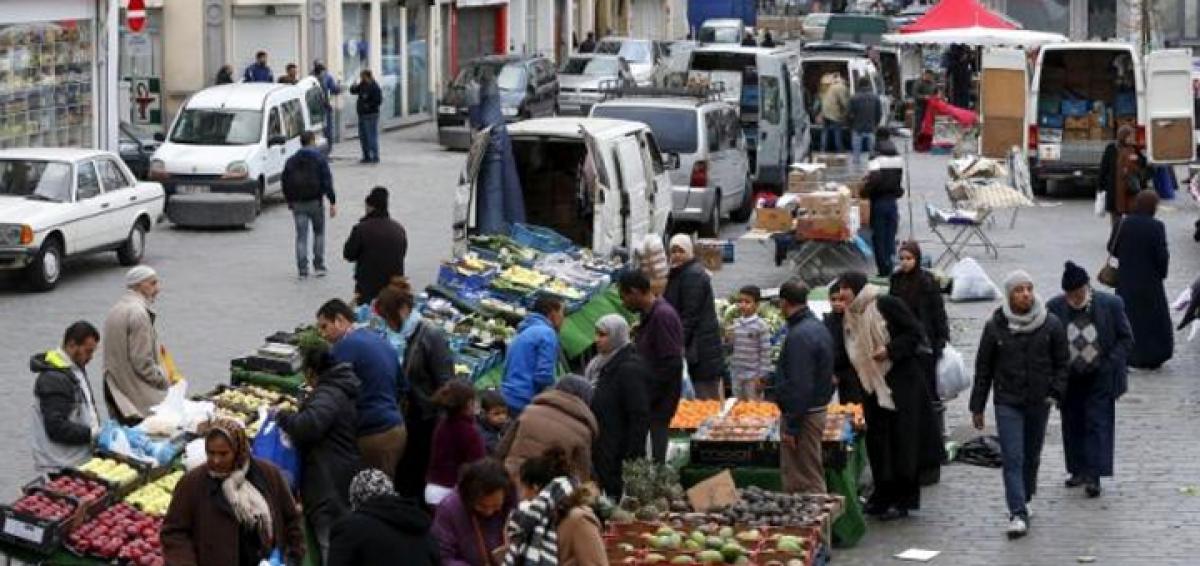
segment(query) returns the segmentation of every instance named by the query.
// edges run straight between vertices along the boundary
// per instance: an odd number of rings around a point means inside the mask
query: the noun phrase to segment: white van
[[[607,255],[620,247],[628,251],[640,243],[646,234],[665,235],[670,218],[672,200],[670,180],[653,133],[645,124],[630,121],[595,118],[558,117],[527,120],[507,126],[526,207],[526,222],[551,228],[582,246],[589,247],[600,255]],[[455,248],[465,246],[467,236],[476,232],[475,205],[478,174],[491,131],[487,129],[475,137],[455,196],[453,232]],[[595,171],[594,182],[589,182],[591,171]]]
[[[1115,139],[1117,129],[1125,124],[1135,127],[1138,143],[1147,149],[1146,158],[1156,165],[1191,162],[1195,151],[1193,139],[1193,108],[1190,53],[1183,50],[1154,51],[1143,57],[1134,45],[1114,42],[1077,42],[1044,45],[1037,56],[1029,89],[1024,88],[1026,59],[1020,51],[1005,49],[988,50],[984,53],[981,80],[982,154],[998,157],[1006,156],[1012,146],[1028,147],[1031,178],[1034,194],[1046,194],[1048,181],[1072,180],[1095,183],[1105,148]]]
[[[319,148],[328,149],[328,143],[323,136],[325,92],[316,78],[306,77],[295,85],[272,83],[239,83],[209,87],[194,94],[186,101],[150,162],[148,177],[163,184],[168,197],[166,215],[175,224],[186,226],[232,226],[250,224],[260,211],[264,197],[281,189],[280,182],[285,162],[301,147],[300,136],[305,130],[316,134]]]

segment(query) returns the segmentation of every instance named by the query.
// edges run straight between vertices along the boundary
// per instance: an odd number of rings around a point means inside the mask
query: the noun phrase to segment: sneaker
[[[326,276],[327,272],[325,268],[316,268],[315,273],[316,277],[321,278]]]
[[[1014,539],[1024,537],[1027,533],[1028,527],[1026,519],[1019,515],[1013,515],[1010,519],[1006,532],[1008,539]]]

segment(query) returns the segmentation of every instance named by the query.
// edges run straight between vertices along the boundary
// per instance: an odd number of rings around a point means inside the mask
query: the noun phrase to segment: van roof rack
[[[724,83],[720,82],[701,84],[693,84],[682,87],[661,87],[655,86],[647,87],[639,86],[627,80],[607,80],[600,83],[599,90],[603,96],[602,101],[618,98],[650,97],[661,98],[665,97],[678,98],[691,98],[699,102],[721,101],[725,92]]]

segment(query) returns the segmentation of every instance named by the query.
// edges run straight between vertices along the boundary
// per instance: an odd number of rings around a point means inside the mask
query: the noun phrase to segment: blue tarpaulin
[[[520,179],[517,170],[511,142],[501,110],[501,101],[494,80],[486,80],[480,88],[480,100],[477,112],[471,112],[472,116],[477,116],[481,127],[492,126],[491,136],[483,157],[477,183],[476,215],[478,232],[482,234],[508,234],[512,223],[525,223],[525,209]]]

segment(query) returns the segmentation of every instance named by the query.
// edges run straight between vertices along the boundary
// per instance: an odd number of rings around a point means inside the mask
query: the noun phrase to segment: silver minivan
[[[752,180],[737,107],[729,103],[701,96],[665,96],[652,94],[648,96],[625,96],[600,103],[592,108],[591,116],[627,120],[645,123],[653,131],[670,176],[672,188],[672,219],[677,225],[681,222],[698,223],[702,236],[713,237],[719,233],[721,219],[727,215],[732,221],[743,222],[749,218],[753,209]]]

